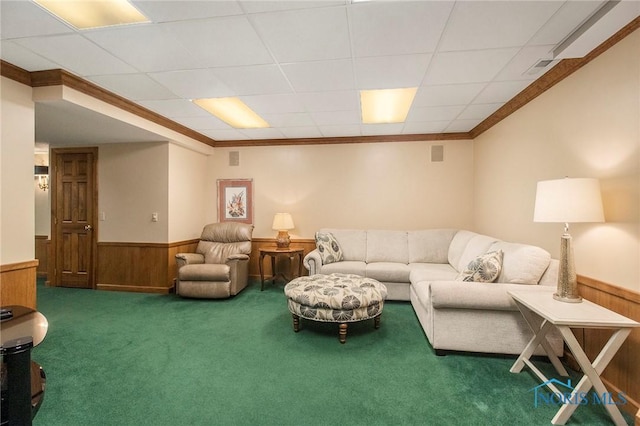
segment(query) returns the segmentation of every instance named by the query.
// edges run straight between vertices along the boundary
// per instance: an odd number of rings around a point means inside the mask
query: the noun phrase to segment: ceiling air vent
[[[553,61],[552,59],[544,59],[539,61],[530,68],[526,73],[526,74],[530,75],[534,75],[539,73],[543,71],[546,67],[550,65]]]

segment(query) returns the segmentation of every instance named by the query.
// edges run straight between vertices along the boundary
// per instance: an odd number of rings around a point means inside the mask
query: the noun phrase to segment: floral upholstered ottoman
[[[294,331],[298,332],[300,328],[300,318],[323,322],[334,322],[339,323],[339,339],[341,343],[346,343],[347,323],[361,321],[373,318],[375,329],[379,328],[381,315],[387,294],[387,289],[383,284],[373,279],[350,274],[336,274],[326,275],[316,275],[296,278],[287,284],[284,289],[285,294],[288,300],[288,308],[292,314]]]

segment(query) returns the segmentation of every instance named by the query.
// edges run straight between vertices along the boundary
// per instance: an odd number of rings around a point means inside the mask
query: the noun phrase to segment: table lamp
[[[279,231],[276,240],[276,244],[278,249],[288,249],[290,245],[290,237],[287,231],[295,227],[291,214],[287,213],[276,213],[273,220],[272,229]]]
[[[564,223],[564,232],[561,238],[560,263],[558,276],[557,291],[553,296],[556,300],[571,303],[579,303],[583,299],[578,295],[577,283],[571,239],[569,232],[569,223],[600,222],[604,220],[599,181],[591,178],[566,178],[561,179],[542,181],[538,182],[535,203],[534,222],[541,222]]]

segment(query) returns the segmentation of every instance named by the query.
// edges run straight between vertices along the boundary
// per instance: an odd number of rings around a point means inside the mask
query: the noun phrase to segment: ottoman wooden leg
[[[381,314],[374,318],[374,328],[377,329],[380,327]]]
[[[292,314],[294,332],[298,332],[300,330],[299,323],[299,316],[295,314]]]
[[[340,323],[339,326],[339,340],[341,344],[344,344],[346,342],[347,328],[347,324],[345,323]]]

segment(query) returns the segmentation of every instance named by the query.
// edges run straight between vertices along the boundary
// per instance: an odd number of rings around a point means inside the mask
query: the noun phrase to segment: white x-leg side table
[[[561,393],[529,359],[540,344],[544,348],[551,362],[559,374],[567,376],[567,372],[548,344],[546,334],[556,326],[584,374],[572,392],[572,397],[563,404],[552,420],[551,424],[564,425],[579,405],[570,403],[575,395],[583,395],[593,387],[600,396],[608,392],[600,376],[630,333],[633,327],[640,327],[639,323],[584,299],[581,303],[568,303],[555,300],[550,293],[519,290],[509,292],[534,334],[533,337],[510,369],[511,373],[519,373],[526,365],[555,393]],[[593,362],[590,361],[571,330],[572,328],[612,329],[613,334]],[[616,425],[626,425],[626,422],[615,404],[603,404]]]

